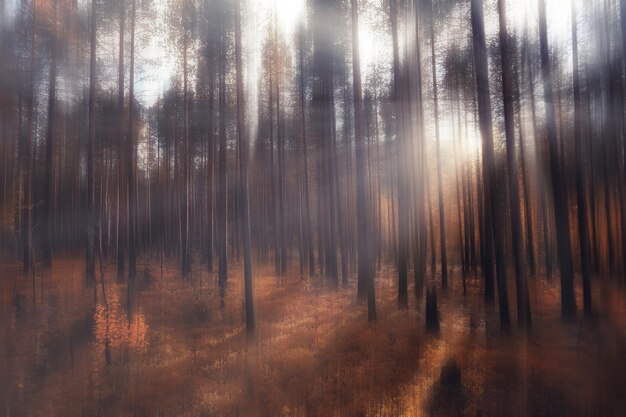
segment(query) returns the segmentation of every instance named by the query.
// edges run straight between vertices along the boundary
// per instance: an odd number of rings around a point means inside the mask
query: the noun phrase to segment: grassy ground
[[[84,287],[82,258],[57,260],[51,271],[37,271],[34,280],[20,275],[18,265],[2,265],[0,323],[0,409],[6,416],[519,416],[622,416],[626,410],[623,388],[626,382],[626,314],[623,290],[605,280],[596,285],[595,301],[600,307],[595,317],[565,324],[559,318],[559,283],[532,278],[533,329],[527,334],[500,332],[495,306],[483,306],[480,279],[469,278],[467,295],[463,295],[460,275],[454,270],[451,289],[439,294],[442,328],[438,337],[426,334],[422,303],[411,299],[409,310],[398,311],[395,298],[396,284],[394,268],[386,267],[378,273],[377,288],[379,321],[368,325],[365,306],[356,302],[354,286],[334,291],[325,287],[319,278],[304,278],[294,272],[279,280],[269,268],[257,267],[255,279],[256,310],[258,327],[254,342],[244,336],[241,270],[234,264],[222,308],[215,278],[197,266],[190,281],[182,282],[176,263],[139,268],[141,273],[134,291],[117,279],[114,264],[105,268],[106,302],[100,283],[96,289]],[[459,365],[461,382],[441,380],[442,369],[452,358]]]

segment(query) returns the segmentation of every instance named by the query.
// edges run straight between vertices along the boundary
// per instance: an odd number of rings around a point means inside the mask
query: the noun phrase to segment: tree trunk
[[[207,144],[208,150],[206,170],[207,180],[206,188],[207,198],[207,209],[206,254],[207,268],[210,275],[213,271],[213,252],[214,238],[213,240],[214,222],[213,208],[214,202],[213,196],[214,184],[214,156],[215,146],[214,123],[214,116],[215,110],[214,106],[215,92],[215,67],[214,62],[215,58],[213,46],[212,32],[210,32],[208,39],[210,46],[209,52],[207,58],[209,83],[208,112],[208,142]]]
[[[127,213],[125,201],[123,197],[126,191],[125,187],[127,178],[124,175],[124,153],[123,140],[124,110],[124,45],[125,23],[125,0],[119,0],[119,26],[118,91],[118,139],[117,143],[118,147],[117,152],[118,159],[117,164],[117,197],[116,201],[117,237],[117,266],[118,276],[123,276],[125,265],[125,243],[127,235],[125,225],[127,217]]]
[[[52,262],[53,228],[53,191],[55,173],[54,166],[55,128],[56,110],[57,57],[57,48],[58,44],[57,37],[57,0],[52,1],[53,14],[52,23],[54,27],[52,31],[52,40],[51,59],[49,73],[48,98],[48,117],[47,124],[45,160],[44,204],[44,209],[42,225],[43,241],[42,240],[43,249],[42,254],[44,266],[51,266]]]
[[[434,26],[435,20],[433,12],[433,0],[430,1],[431,19],[430,31],[431,45],[431,67],[433,79],[433,91],[435,126],[437,169],[438,198],[439,218],[440,244],[441,270],[442,288],[446,290],[448,282],[447,259],[446,237],[445,216],[445,212],[442,181],[441,162],[440,137],[439,118],[438,88],[437,81],[435,37],[435,30]]]
[[[562,315],[566,318],[573,318],[576,313],[576,304],[574,296],[573,279],[573,266],[569,225],[569,210],[567,204],[567,192],[566,185],[562,180],[562,176],[558,150],[557,126],[555,116],[555,108],[552,87],[552,76],[548,45],[545,0],[539,0],[539,26],[542,72],[547,131],[554,212],[556,222],[557,244],[561,281],[561,299]]]
[[[426,259],[427,239],[425,209],[425,199],[428,198],[426,191],[426,157],[424,117],[423,94],[423,83],[421,49],[420,35],[421,35],[421,17],[419,9],[419,0],[415,0],[414,4],[415,22],[416,85],[417,87],[416,96],[417,120],[418,125],[417,142],[418,140],[417,162],[419,166],[416,172],[417,191],[415,201],[416,206],[415,211],[415,228],[414,269],[414,288],[415,296],[419,299],[422,297],[426,272]]]
[[[251,241],[248,190],[247,154],[248,144],[246,139],[245,124],[245,106],[243,82],[241,32],[240,0],[235,3],[235,50],[236,72],[237,116],[237,141],[239,156],[240,181],[239,185],[241,218],[242,222],[244,262],[245,317],[247,337],[252,337],[255,329],[252,277]]]
[[[571,18],[572,26],[572,50],[573,72],[574,116],[574,132],[576,168],[577,211],[579,235],[579,246],[581,261],[583,288],[583,296],[584,310],[587,315],[591,315],[592,309],[591,286],[591,264],[589,248],[589,234],[587,222],[588,217],[585,193],[585,175],[584,171],[586,162],[583,149],[582,126],[581,93],[578,57],[578,42],[576,6],[572,1],[572,14]]]
[[[363,108],[360,63],[358,15],[358,0],[351,0],[352,24],[352,51],[355,131],[356,158],[357,204],[357,219],[358,273],[359,279],[366,283],[368,304],[368,321],[376,320],[376,313],[374,279],[374,273],[371,254],[371,225],[369,204],[370,200],[368,193],[369,187],[369,179],[367,173],[367,160],[363,128]]]
[[[227,251],[227,177],[226,173],[227,167],[226,110],[226,83],[225,85],[226,35],[223,23],[220,25],[219,83],[219,162],[217,222],[218,232],[218,254],[219,258],[218,273],[218,279],[222,296],[223,297],[228,278]]]
[[[27,107],[26,134],[21,153],[21,172],[23,187],[20,219],[21,223],[20,228],[20,233],[22,241],[23,259],[23,272],[25,275],[30,273],[33,260],[31,257],[32,251],[32,197],[33,193],[32,180],[33,175],[32,171],[33,163],[32,147],[34,127],[35,85],[35,57],[37,21],[37,11],[36,2],[33,2],[33,19],[30,50],[30,66],[28,100]]]
[[[310,212],[309,174],[308,163],[308,150],[306,126],[306,108],[305,91],[304,58],[304,30],[301,29],[299,37],[299,96],[300,118],[300,129],[302,140],[304,180],[305,208],[306,236],[306,245],[309,268],[309,275],[313,276],[315,272],[314,253],[312,225],[312,220]]]
[[[128,268],[129,280],[134,280],[136,276],[136,239],[137,227],[136,222],[137,218],[136,199],[136,187],[135,168],[136,164],[135,157],[135,146],[134,103],[134,82],[135,40],[136,0],[133,0],[131,12],[130,59],[129,93],[128,126],[128,150],[127,169],[129,189],[128,196],[128,205],[129,209],[128,218]]]
[[[96,75],[96,24],[97,20],[96,13],[96,0],[92,0],[91,5],[90,64],[89,101],[89,121],[88,144],[87,154],[88,158],[87,169],[87,221],[86,264],[86,279],[89,284],[95,284],[95,239],[97,221],[95,210],[95,193],[94,170],[95,122],[95,97]]]
[[[500,199],[498,188],[494,158],[493,135],[490,94],[489,89],[488,66],[482,0],[472,0],[471,14],[474,54],[477,82],[479,122],[483,145],[483,175],[485,210],[485,265],[488,270],[492,268],[492,260],[490,256],[492,250],[491,245],[495,246],[496,258],[498,293],[501,329],[507,329],[510,324],[506,278],[506,266],[504,256],[504,241],[502,231],[502,210],[495,202]]]
[[[515,131],[512,78],[511,73],[511,56],[509,51],[508,36],[506,24],[506,9],[505,0],[498,0],[499,28],[499,37],[502,67],[502,78],[507,159],[509,196],[512,235],[516,278],[517,312],[518,326],[522,328],[530,328],[531,314],[527,283],[525,273],[525,258],[522,237],[521,215],[515,143]]]
[[[404,104],[404,95],[399,53],[397,0],[390,0],[391,25],[393,48],[393,93],[395,116],[397,157],[398,161],[397,169],[398,173],[398,252],[397,256],[398,268],[398,307],[405,310],[408,306],[408,291],[407,287],[409,234],[408,230],[409,224],[408,191],[406,175],[405,129]]]
[[[190,226],[190,188],[191,184],[190,175],[189,128],[189,119],[188,80],[187,59],[188,49],[188,41],[187,28],[184,26],[183,53],[183,98],[184,146],[183,167],[184,171],[183,210],[183,219],[182,234],[183,232],[181,262],[182,275],[185,279],[189,274],[191,270]],[[183,19],[187,19],[186,13]]]

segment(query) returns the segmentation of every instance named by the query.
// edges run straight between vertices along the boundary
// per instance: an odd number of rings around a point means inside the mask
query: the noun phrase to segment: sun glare
[[[273,2],[275,5],[280,26],[286,35],[292,34],[304,17],[306,5],[306,0],[264,0],[267,1]]]

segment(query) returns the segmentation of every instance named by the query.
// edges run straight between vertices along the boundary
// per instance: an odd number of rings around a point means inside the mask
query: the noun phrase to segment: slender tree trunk
[[[505,0],[498,0],[499,28],[499,37],[502,67],[502,78],[507,158],[509,197],[515,269],[516,277],[517,311],[518,326],[522,328],[530,328],[531,314],[527,283],[525,272],[525,258],[522,240],[522,231],[520,201],[517,171],[517,165],[515,143],[515,130],[513,96],[513,88],[511,72],[511,59],[506,22],[506,7]]]
[[[434,106],[435,128],[437,167],[438,201],[439,213],[440,248],[441,266],[441,270],[442,288],[447,288],[448,279],[447,262],[446,234],[445,219],[445,212],[443,192],[441,165],[440,135],[439,114],[438,91],[437,82],[435,32],[434,24],[435,20],[433,13],[433,0],[430,1],[431,15],[430,37],[431,39],[431,62],[433,81],[433,94]]]
[[[96,34],[97,30],[96,25],[97,20],[96,13],[96,0],[91,0],[90,62],[89,107],[89,122],[88,145],[87,154],[88,158],[87,169],[87,216],[86,269],[86,279],[89,284],[95,284],[95,250],[96,230],[97,220],[95,210],[95,192],[94,169],[95,123],[95,97],[96,75]]]
[[[558,151],[558,143],[554,101],[552,87],[552,76],[548,45],[545,0],[539,0],[539,27],[542,71],[548,142],[549,148],[550,167],[557,235],[557,243],[561,280],[561,301],[562,313],[565,318],[572,318],[576,313],[576,304],[574,296],[573,279],[573,266],[569,225],[569,211],[567,205],[567,192],[566,185],[562,180],[562,176]]]
[[[520,160],[524,201],[525,224],[526,234],[526,250],[528,258],[531,276],[536,274],[536,267],[532,214],[532,207],[530,195],[530,189],[526,166],[526,158],[525,131],[522,119],[521,89],[523,84],[523,67],[526,60],[527,50],[527,45],[525,41],[522,47],[522,51],[519,69],[520,73],[518,82],[520,91],[516,96],[517,108],[518,106],[517,116],[519,136]]]
[[[246,139],[247,137],[245,130],[245,106],[243,82],[242,59],[240,2],[242,0],[237,0],[235,7],[235,50],[236,72],[237,116],[237,126],[240,178],[239,190],[240,194],[240,202],[241,218],[243,225],[244,274],[245,310],[245,317],[247,336],[252,337],[254,333],[255,326],[253,295],[250,222],[249,211],[247,157],[248,144]]]
[[[585,175],[584,171],[586,162],[583,149],[582,126],[581,93],[578,56],[578,38],[576,4],[572,2],[572,14],[571,18],[572,26],[572,49],[573,71],[574,116],[574,133],[576,165],[577,212],[579,235],[579,245],[581,260],[583,288],[583,296],[584,310],[587,315],[591,314],[592,310],[591,285],[591,264],[589,248],[589,234],[587,222],[588,215],[585,194]]]
[[[476,63],[475,74],[477,78],[477,87],[478,119],[482,142],[482,178],[480,178],[479,212],[481,227],[481,251],[485,290],[485,301],[490,304],[495,300],[494,283],[494,242],[497,246],[502,242],[494,241],[494,220],[493,215],[496,210],[493,206],[492,197],[493,193],[492,168],[493,155],[491,107],[489,89],[487,54],[485,45],[484,24],[482,0],[472,0],[471,5],[472,19],[472,29],[474,52],[474,59]],[[477,173],[479,165],[477,160]]]
[[[188,79],[187,61],[188,47],[188,41],[187,28],[184,26],[183,53],[183,97],[184,147],[184,170],[183,211],[183,237],[182,242],[183,244],[181,257],[182,259],[181,265],[183,277],[187,277],[191,270],[190,226],[190,188],[191,186],[189,140],[189,118]],[[186,21],[187,17],[185,14],[184,18]]]
[[[213,209],[214,201],[213,197],[214,187],[214,156],[215,146],[214,123],[214,116],[215,110],[214,106],[215,94],[215,68],[214,61],[215,59],[213,45],[211,44],[209,53],[207,58],[208,64],[209,89],[208,106],[208,142],[207,144],[208,150],[206,170],[207,180],[206,188],[207,198],[207,220],[206,243],[207,246],[206,253],[207,268],[210,275],[213,271],[213,251],[214,241],[213,237],[214,227],[214,218]],[[211,36],[213,32],[211,31],[209,37],[209,42],[212,42]]]
[[[55,144],[56,95],[57,75],[57,48],[58,44],[57,37],[57,0],[52,1],[53,14],[52,23],[54,27],[52,31],[52,42],[51,59],[49,73],[48,98],[48,111],[46,151],[45,160],[44,201],[44,209],[42,226],[43,238],[43,249],[42,254],[44,266],[51,266],[52,262],[53,230],[53,210],[54,178],[55,174],[53,157]]]
[[[33,166],[32,161],[32,149],[34,125],[35,85],[35,61],[36,41],[37,19],[37,1],[32,1],[32,27],[30,51],[30,70],[29,79],[26,128],[27,130],[21,154],[22,158],[21,163],[22,177],[22,181],[24,185],[22,195],[22,209],[20,215],[23,257],[23,272],[25,275],[30,273],[33,261],[31,257],[32,251],[32,197],[33,193],[32,188],[32,170]]]
[[[123,199],[125,192],[126,177],[124,175],[124,153],[123,140],[124,110],[124,46],[125,24],[125,0],[119,0],[119,38],[118,79],[118,139],[117,143],[118,147],[117,152],[118,159],[117,164],[117,196],[116,200],[117,240],[117,266],[118,276],[123,276],[125,265],[125,252],[126,230],[125,225],[127,216],[126,205]]]
[[[136,164],[135,151],[134,96],[135,31],[136,9],[136,0],[132,0],[131,19],[130,48],[130,62],[128,120],[128,185],[129,183],[128,202],[129,211],[128,220],[128,268],[129,280],[133,280],[136,276],[136,238],[137,228],[136,187],[135,168]]]
[[[358,15],[358,0],[351,0],[352,22],[352,50],[354,106],[356,157],[357,203],[357,219],[358,271],[359,279],[367,283],[368,315],[368,321],[376,320],[375,290],[374,283],[374,273],[371,254],[371,225],[369,204],[370,200],[368,193],[369,187],[369,179],[367,173],[367,161],[363,128],[363,108],[360,63],[359,38]]]
[[[486,46],[482,0],[472,0],[471,7],[473,42],[477,84],[479,122],[483,145],[483,179],[485,198],[485,250],[488,255],[491,251],[491,245],[495,246],[496,258],[498,293],[501,329],[507,329],[510,323],[507,288],[506,283],[506,266],[504,256],[504,241],[501,229],[503,225],[501,208],[495,202],[500,199],[498,188],[494,158],[493,134],[488,72],[487,51]],[[490,269],[492,264],[491,257],[485,256],[485,266]]]
[[[217,221],[218,233],[218,254],[219,258],[218,273],[218,278],[222,296],[226,287],[228,276],[227,253],[227,177],[226,173],[227,167],[227,149],[226,126],[226,83],[225,85],[226,35],[223,23],[220,26],[220,33],[219,74],[219,120],[219,164]]]
[[[276,13],[274,16],[274,28],[275,32],[274,43],[274,51],[276,60],[275,64],[276,78],[275,84],[276,92],[276,109],[277,143],[278,165],[278,197],[279,235],[280,265],[279,272],[281,276],[286,275],[287,261],[286,231],[285,210],[285,189],[284,166],[285,165],[284,156],[285,151],[283,127],[281,121],[282,116],[281,111],[281,99],[280,95],[281,75],[282,68],[280,64],[280,60],[278,48]]]
[[[416,172],[417,191],[416,200],[415,218],[416,226],[414,256],[414,286],[415,296],[419,299],[422,297],[426,272],[426,257],[427,241],[425,207],[425,199],[428,198],[426,191],[426,157],[424,117],[423,94],[423,81],[422,68],[421,45],[420,39],[421,35],[421,18],[419,7],[419,0],[415,0],[414,4],[415,24],[416,84],[417,88],[416,95],[417,119],[418,127],[417,139],[418,143],[417,162],[419,166]]]
[[[327,240],[325,260],[327,275],[333,288],[338,289],[337,235],[337,198],[335,177],[337,174],[335,170],[336,149],[335,144],[336,139],[335,130],[335,112],[334,89],[334,80],[332,70],[332,62],[329,62],[327,68],[325,68],[326,74],[324,86],[326,96],[325,105],[325,136],[327,142],[325,146],[326,183],[325,184],[327,192],[328,203],[326,208],[328,221],[327,228]]]
[[[306,126],[306,111],[305,88],[304,61],[304,30],[301,29],[299,37],[299,96],[300,118],[300,131],[302,139],[304,182],[306,235],[306,246],[308,258],[309,270],[309,275],[313,276],[315,272],[314,247],[313,243],[312,220],[310,210],[309,176],[308,161],[308,150]]]
[[[391,25],[393,48],[393,92],[395,112],[396,140],[398,165],[397,169],[398,173],[398,252],[397,256],[398,268],[398,307],[405,310],[408,306],[408,257],[409,235],[408,230],[409,226],[408,199],[406,172],[405,134],[404,99],[403,85],[400,64],[398,33],[398,21],[397,0],[390,0]]]

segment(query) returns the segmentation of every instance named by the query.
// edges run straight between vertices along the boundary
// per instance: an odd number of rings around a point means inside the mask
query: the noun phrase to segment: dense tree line
[[[395,266],[399,309],[409,308],[409,274],[419,307],[426,286],[446,290],[458,275],[466,292],[468,279],[481,279],[486,303],[497,301],[501,327],[510,328],[509,281],[514,283],[518,327],[531,326],[530,279],[559,273],[563,317],[576,316],[575,288],[580,275],[584,311],[591,314],[594,282],[602,277],[626,278],[626,185],[624,103],[626,51],[626,0],[571,2],[571,30],[565,41],[550,31],[549,0],[528,1],[532,22],[520,23],[507,0],[312,0],[292,29],[286,31],[279,16],[281,6],[270,2],[258,23],[245,0],[108,1],[26,0],[0,3],[0,129],[2,245],[7,256],[20,261],[26,276],[37,266],[50,267],[60,256],[85,252],[86,284],[96,283],[96,262],[116,262],[119,277],[134,283],[139,265],[163,258],[178,259],[184,280],[202,271],[215,275],[223,295],[227,289],[233,264],[242,260],[247,326],[251,335],[254,328],[254,266],[271,263],[280,279],[288,279],[297,272],[333,289],[355,285],[357,298],[367,303],[369,320],[377,319],[375,285],[385,264]],[[177,66],[166,89],[151,103],[141,97],[143,48],[161,30],[167,34]],[[370,33],[386,46],[372,60],[360,28],[365,17]],[[165,7],[166,27],[150,25]]]

